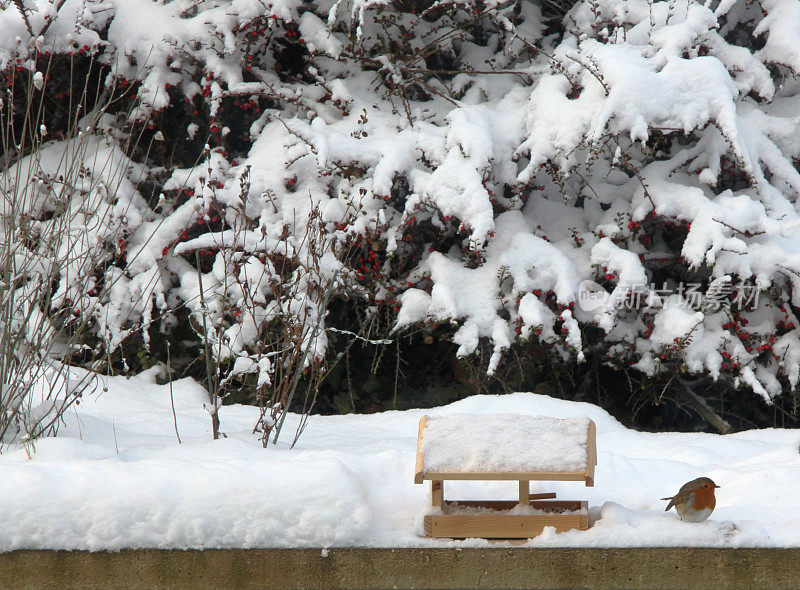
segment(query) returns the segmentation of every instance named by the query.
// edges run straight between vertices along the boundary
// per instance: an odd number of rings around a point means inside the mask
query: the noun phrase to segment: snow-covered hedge
[[[799,378],[800,230],[800,4],[795,0],[580,0],[573,5],[519,1],[223,0],[25,0],[0,3],[0,63],[9,84],[35,71],[33,92],[48,93],[56,69],[78,62],[106,94],[125,88],[130,97],[97,124],[110,162],[126,161],[121,187],[103,205],[118,210],[95,235],[109,245],[107,259],[97,267],[98,289],[56,297],[91,318],[94,332],[109,353],[144,325],[170,331],[176,309],[187,308],[220,360],[231,370],[221,380],[251,374],[266,389],[275,377],[276,341],[298,348],[302,366],[326,355],[325,309],[331,297],[353,297],[369,312],[396,311],[396,330],[423,324],[452,324],[459,355],[470,355],[484,341],[494,350],[487,370],[494,372],[515,340],[538,339],[559,358],[580,362],[589,357],[651,375],[666,372],[700,373],[746,387],[767,399],[796,388]],[[87,175],[102,175],[106,162],[87,163]],[[43,198],[38,215],[53,215],[54,206]],[[42,149],[57,151],[69,147],[57,139]],[[42,175],[58,178],[57,159]],[[552,6],[568,8],[563,18],[552,16]],[[69,198],[85,198],[76,186]]]

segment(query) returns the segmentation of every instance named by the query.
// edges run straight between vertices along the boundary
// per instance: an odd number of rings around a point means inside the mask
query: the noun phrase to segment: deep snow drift
[[[800,486],[799,432],[772,428],[727,435],[636,432],[626,429],[597,406],[524,393],[502,396],[477,396],[437,409],[313,418],[294,451],[287,448],[297,416],[287,418],[285,441],[277,448],[262,449],[251,429],[257,418],[257,407],[223,406],[220,419],[227,439],[211,441],[205,390],[191,379],[175,382],[173,389],[181,445],[176,441],[168,386],[156,386],[152,370],[133,379],[103,378],[109,391],[87,395],[82,404],[71,411],[59,437],[37,441],[32,460],[22,448],[5,448],[0,460],[0,551],[22,548],[77,549],[255,547],[398,546],[471,546],[487,544],[482,540],[453,541],[421,539],[422,518],[429,506],[429,486],[412,484],[418,420],[425,413],[514,413],[565,418],[586,415],[596,422],[599,455],[594,489],[575,483],[532,482],[531,492],[556,491],[564,499],[589,499],[593,526],[588,531],[557,534],[547,531],[529,542],[529,546],[641,546],[664,545],[735,546],[800,546],[800,529],[796,493]],[[658,498],[674,494],[683,483],[703,474],[719,483],[717,509],[706,523],[683,524]],[[445,498],[514,498],[518,488],[514,482],[446,482]]]

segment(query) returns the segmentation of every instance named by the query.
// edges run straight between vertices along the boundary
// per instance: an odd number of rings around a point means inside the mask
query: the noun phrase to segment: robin
[[[719,487],[710,478],[700,477],[683,485],[675,496],[661,499],[670,501],[665,510],[669,510],[673,505],[683,521],[696,523],[706,520],[714,510],[716,503],[714,490]]]

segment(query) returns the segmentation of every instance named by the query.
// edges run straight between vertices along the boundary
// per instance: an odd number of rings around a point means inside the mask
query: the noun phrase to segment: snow
[[[775,429],[753,430],[724,436],[699,433],[647,433],[628,430],[596,406],[527,393],[471,397],[445,407],[368,415],[314,416],[293,450],[285,443],[264,450],[252,432],[258,409],[238,405],[221,407],[222,439],[211,441],[206,391],[188,378],[173,383],[172,392],[182,445],[175,438],[169,385],[155,385],[155,369],[130,379],[106,377],[68,415],[58,437],[38,440],[28,448],[6,446],[0,460],[0,551],[28,548],[115,550],[127,547],[187,548],[376,546],[381,547],[451,547],[488,546],[485,540],[450,541],[421,538],[423,515],[429,510],[429,485],[413,485],[418,419],[430,414],[433,425],[442,416],[486,414],[516,415],[522,423],[537,415],[566,419],[572,424],[592,419],[597,427],[598,461],[594,488],[575,482],[531,482],[532,493],[556,491],[559,498],[589,500],[591,529],[557,534],[548,529],[527,546],[632,547],[637,546],[800,547],[800,519],[796,511],[800,474],[799,431]],[[711,477],[719,486],[716,510],[704,524],[684,523],[658,499],[675,493],[683,483],[701,475]],[[445,499],[514,499],[518,492],[515,482],[445,482]],[[298,415],[288,415],[285,427],[288,433],[298,425]]]
[[[13,236],[14,302],[51,301],[51,310],[22,304],[11,314],[35,343],[37,333],[53,334],[66,311],[87,324],[98,356],[113,355],[124,342],[156,333],[173,336],[174,312],[184,308],[211,326],[202,337],[231,368],[221,381],[252,373],[265,386],[281,364],[259,337],[261,328],[302,316],[321,331],[300,330],[291,343],[324,358],[327,344],[327,294],[363,302],[368,314],[397,311],[394,332],[443,323],[463,357],[491,345],[487,373],[494,373],[516,340],[533,339],[553,358],[658,373],[688,372],[745,385],[766,401],[795,390],[800,378],[800,243],[796,231],[800,225],[800,5],[797,1],[585,0],[574,2],[562,24],[545,22],[535,2],[486,2],[479,12],[461,0],[443,10],[411,15],[406,2],[261,0],[28,0],[0,3],[0,68],[29,76],[32,87],[50,93],[59,80],[46,74],[47,55],[96,60],[108,69],[100,89],[134,88],[132,111],[86,113],[72,137],[54,128],[0,175],[0,233],[34,222],[41,235],[67,227],[58,246]],[[244,546],[432,543],[418,538],[426,492],[408,485],[418,412],[316,418],[296,449],[260,449],[254,441],[255,408],[223,407],[225,440],[209,443],[205,392],[189,381],[174,385],[183,444],[176,445],[166,391],[146,377],[107,380],[110,392],[88,397],[69,417],[58,439],[2,456],[0,547]],[[755,501],[750,488],[762,479],[786,490],[796,485],[796,436],[786,431],[720,436],[631,434],[595,408],[521,394],[500,398],[472,398],[432,413],[570,417],[586,414],[598,423],[601,452],[598,487],[588,492],[597,526],[587,533],[539,537],[533,544],[673,543],[792,544],[800,537],[777,520],[794,509],[783,495],[754,516],[738,508]],[[193,104],[185,135],[209,142],[193,168],[164,169],[155,148],[152,162],[136,162],[128,138],[134,120],[155,131],[153,141],[173,136],[162,120]],[[688,529],[660,511],[656,499],[698,474],[722,479],[721,504],[710,523]],[[673,283],[699,275],[707,296],[723,277],[736,289],[756,288],[763,302],[730,315],[708,306],[688,306],[688,291],[657,297],[649,285],[664,276]],[[574,308],[581,284],[591,281],[601,305]],[[501,484],[452,485],[478,495],[507,493]],[[199,249],[214,258],[201,275],[190,261]],[[649,303],[639,309],[623,308],[629,294],[641,292]],[[284,70],[291,53],[301,56],[302,76]],[[355,250],[373,258],[356,266]],[[597,326],[603,337],[583,337]],[[449,67],[457,74],[430,75]]]
[[[450,414],[429,418],[422,437],[423,472],[487,473],[496,472],[522,473],[540,471],[576,472],[585,470],[587,464],[587,431],[589,424],[588,418],[580,417],[563,420],[540,416],[530,416],[511,414]]]

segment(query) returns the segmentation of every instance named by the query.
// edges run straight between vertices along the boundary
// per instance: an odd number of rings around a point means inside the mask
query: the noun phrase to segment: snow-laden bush
[[[47,142],[48,130],[42,115],[42,99],[35,95],[44,89],[43,77],[38,71],[10,80],[0,131],[0,144],[5,160],[0,170],[0,356],[0,444],[32,440],[43,434],[55,432],[64,413],[73,404],[78,404],[86,388],[95,385],[92,373],[72,371],[71,363],[97,364],[103,353],[88,346],[87,337],[108,317],[97,315],[102,300],[110,300],[125,259],[114,255],[126,231],[130,211],[135,217],[142,205],[134,188],[142,168],[128,159],[113,138],[106,138],[94,131],[104,116],[102,107],[87,113],[79,95],[61,142]]]
[[[133,196],[125,232],[126,264],[114,266],[118,287],[95,309],[96,333],[110,354],[126,339],[130,325],[140,325],[182,305],[188,307],[223,369],[219,382],[248,378],[267,392],[278,365],[270,360],[291,344],[308,367],[324,357],[329,335],[325,318],[328,296],[361,300],[367,314],[396,310],[396,327],[451,325],[459,355],[470,355],[484,342],[494,350],[487,370],[496,371],[507,349],[520,340],[539,340],[556,358],[581,362],[588,358],[649,375],[681,371],[746,386],[767,400],[796,388],[800,373],[796,286],[800,270],[797,200],[800,188],[800,6],[796,1],[586,0],[574,4],[529,2],[409,1],[391,3],[363,1],[154,0],[25,0],[0,10],[0,67],[39,70],[43,54],[72,54],[96,64],[105,84],[132,87],[138,101],[119,133],[138,134],[143,145],[164,141],[161,153],[128,151],[150,174],[147,197]],[[276,350],[270,335],[300,316],[302,328]],[[158,325],[168,332],[176,320],[169,318]],[[200,282],[209,304],[199,302]]]

